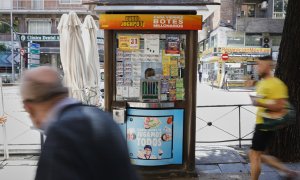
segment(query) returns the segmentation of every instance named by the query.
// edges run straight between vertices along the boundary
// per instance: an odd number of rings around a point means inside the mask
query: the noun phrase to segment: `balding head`
[[[57,96],[63,95],[63,94],[67,95],[68,91],[66,87],[64,87],[59,76],[59,74],[57,70],[51,67],[42,66],[44,67],[39,67],[25,72],[22,80],[21,89],[21,94],[24,101],[37,102],[43,102],[49,100],[54,97]]]
[[[21,95],[23,100],[23,104],[25,109],[29,114],[33,122],[36,127],[40,128],[47,119],[46,118],[51,110],[57,103],[68,95],[68,89],[62,85],[62,83],[59,77],[59,73],[54,68],[48,67],[39,67],[34,69],[26,71],[23,77],[21,87]]]

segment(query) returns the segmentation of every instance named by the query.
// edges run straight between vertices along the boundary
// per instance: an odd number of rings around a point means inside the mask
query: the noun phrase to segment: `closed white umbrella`
[[[92,16],[88,15],[87,15],[82,25],[82,35],[84,46],[85,52],[88,71],[87,72],[88,82],[87,94],[88,98],[88,102],[89,104],[98,105],[98,104],[100,100],[100,86],[99,88],[100,67],[98,51],[97,40],[97,31],[98,29]]]
[[[59,29],[60,36],[62,37],[60,41],[62,46],[64,46],[60,48],[64,51],[61,54],[61,59],[63,67],[64,73],[64,79],[65,85],[69,87],[70,92],[70,96],[79,100],[86,104],[85,88],[88,86],[86,81],[87,77],[87,70],[86,59],[85,53],[84,46],[81,34],[81,23],[78,17],[75,12],[70,12],[68,16],[67,20],[61,19],[62,26],[58,26],[64,28],[60,31]]]
[[[62,60],[61,62],[64,69],[66,66],[66,58],[67,60],[66,51],[67,53],[66,46],[67,40],[68,28],[67,19],[68,21],[68,16],[67,14],[63,14],[61,17],[60,21],[57,28],[60,36],[60,55]]]

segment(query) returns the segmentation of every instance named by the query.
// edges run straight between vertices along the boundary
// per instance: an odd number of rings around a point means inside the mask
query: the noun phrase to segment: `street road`
[[[31,148],[40,143],[40,136],[38,131],[32,129],[32,124],[28,114],[24,111],[20,96],[19,87],[17,86],[6,86],[1,89],[4,91],[0,91],[0,115],[4,114],[8,119],[6,124],[7,138],[8,144],[15,145],[10,148],[16,148],[21,146],[18,145],[30,145]],[[3,128],[0,128],[0,143],[2,146],[3,140]],[[23,146],[23,148],[30,148],[28,147]],[[2,99],[2,94],[3,96],[3,102]]]
[[[239,111],[239,107],[234,105],[251,105],[249,94],[254,92],[249,90],[243,89],[230,89],[229,91],[217,88],[213,88],[207,84],[203,83],[198,83],[197,92],[197,106],[212,106],[233,105],[229,107],[197,107],[197,124],[196,141],[219,141],[237,139],[239,138],[239,115],[240,113],[241,129],[241,138],[252,138],[252,133],[254,126],[255,120],[255,116],[256,108],[252,106],[241,106]],[[209,144],[211,145],[236,145],[239,143],[238,142],[214,143]],[[243,144],[248,144],[251,142],[246,140]],[[211,127],[210,124],[211,121]]]
[[[3,107],[2,105],[2,101],[0,96],[0,109],[1,115],[4,107],[4,113],[8,118],[6,126],[8,143],[16,146],[9,146],[12,148],[26,148],[24,149],[33,148],[39,148],[40,139],[40,135],[38,131],[32,129],[32,124],[27,113],[23,110],[18,86],[7,86],[3,88]],[[235,136],[239,136],[238,112],[238,108],[234,106],[232,107],[213,107],[204,108],[206,107],[197,108],[197,140],[200,141],[223,140],[231,139]],[[227,105],[250,104],[249,92],[242,89],[238,89],[227,91],[221,89],[213,88],[206,84],[202,83],[203,84],[198,83],[197,92],[197,106],[218,105]],[[241,122],[242,135],[245,135],[251,132],[253,128],[255,115],[247,111],[247,110],[255,112],[255,108],[246,106],[241,108]],[[3,128],[0,128],[0,143],[2,146],[3,140]],[[212,122],[212,126],[207,126],[207,122]],[[20,145],[28,145],[26,146],[18,146]],[[237,145],[237,142],[233,143]]]

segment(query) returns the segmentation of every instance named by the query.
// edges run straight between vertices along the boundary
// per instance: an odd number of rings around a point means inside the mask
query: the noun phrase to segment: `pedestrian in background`
[[[199,83],[201,83],[202,77],[202,71],[200,67],[199,66],[198,73],[199,78],[198,76],[199,80]]]
[[[274,136],[275,131],[268,130],[259,128],[264,122],[263,117],[263,113],[267,110],[278,114],[286,112],[287,101],[288,97],[288,91],[287,87],[279,78],[273,77],[271,72],[273,64],[272,57],[270,56],[261,57],[258,63],[258,73],[261,80],[257,83],[256,88],[257,94],[255,98],[252,98],[253,105],[258,107],[256,118],[256,125],[255,130],[252,141],[252,146],[249,155],[251,166],[251,180],[258,180],[261,172],[261,163],[265,163],[286,174],[287,178],[297,177],[298,173],[289,169],[285,166],[276,158],[272,156],[265,154],[265,152],[269,146]]]
[[[127,146],[119,128],[110,115],[101,111],[96,107],[84,105],[77,101],[68,97],[68,89],[63,86],[58,72],[54,69],[50,67],[41,67],[25,72],[22,80],[21,89],[21,94],[25,110],[28,112],[33,122],[36,127],[42,129],[47,137],[42,149],[35,180],[102,180],[112,179],[133,180],[138,179],[137,175],[129,160]]]
[[[227,71],[225,71],[223,80],[222,85],[222,89],[227,90],[228,90],[228,75]]]

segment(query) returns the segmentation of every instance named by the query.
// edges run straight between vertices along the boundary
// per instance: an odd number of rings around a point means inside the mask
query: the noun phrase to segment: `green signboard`
[[[40,54],[40,50],[38,49],[30,49],[30,53],[33,54]]]
[[[33,41],[59,41],[59,36],[58,34],[48,35],[41,35],[25,34],[19,34],[19,37],[22,42]]]

